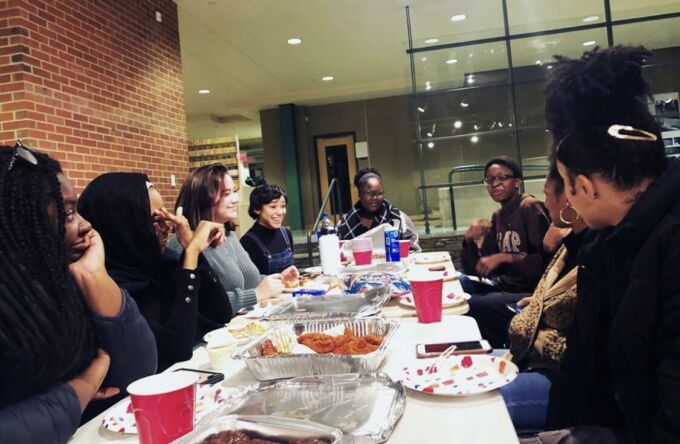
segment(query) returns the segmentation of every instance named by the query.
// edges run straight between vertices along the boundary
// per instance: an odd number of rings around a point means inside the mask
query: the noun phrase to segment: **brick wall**
[[[168,205],[172,207],[177,189],[170,188],[170,175],[175,174],[180,185],[188,170],[185,119],[176,3],[170,0],[0,0],[0,144],[13,144],[18,137],[36,149],[49,153],[59,159],[79,191],[100,173],[111,171],[144,171],[156,182]],[[156,23],[154,11],[161,11],[162,23]]]

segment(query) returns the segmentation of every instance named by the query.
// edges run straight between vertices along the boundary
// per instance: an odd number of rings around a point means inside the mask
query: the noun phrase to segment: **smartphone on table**
[[[207,371],[207,370],[194,369],[184,368],[179,368],[172,371],[182,371],[194,373],[198,374],[199,377],[197,382],[201,385],[212,385],[225,379],[223,373]]]
[[[461,354],[484,354],[493,350],[487,340],[477,340],[475,341],[447,342],[438,343],[416,344],[416,356],[419,358],[428,358],[437,357],[453,345],[457,347],[453,353],[454,355]]]

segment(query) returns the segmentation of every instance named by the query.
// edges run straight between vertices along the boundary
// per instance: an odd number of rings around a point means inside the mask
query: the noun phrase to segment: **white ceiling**
[[[260,138],[259,111],[286,103],[310,105],[411,93],[410,61],[405,52],[408,41],[404,6],[410,4],[414,47],[427,46],[425,39],[438,38],[437,44],[503,35],[502,11],[498,0],[253,0],[175,0],[178,6],[188,131],[190,139],[238,134],[242,139]],[[423,90],[426,80],[435,89],[462,85],[464,74],[507,67],[504,42],[418,54],[416,61],[416,75],[419,90]],[[586,16],[597,15],[600,22],[604,16],[601,0],[571,0],[565,3],[542,0],[508,0],[511,33],[529,32],[558,27],[581,25]],[[605,45],[605,30],[598,29],[577,33],[546,36],[512,42],[514,66],[532,64],[539,60],[547,61],[555,52],[575,56],[583,50],[582,41],[593,40]],[[662,33],[646,33],[640,24],[615,30],[615,38],[626,43],[645,43],[650,49],[680,45],[680,20],[673,19],[674,26],[665,26]],[[680,11],[680,0],[612,0],[613,19]],[[211,115],[233,120],[235,116],[244,116],[250,121],[218,124]],[[286,44],[290,37],[301,37],[302,44],[295,46]],[[453,14],[467,14],[467,20],[450,22]],[[210,89],[210,95],[198,95],[198,89]],[[320,79],[331,74],[335,80],[326,83]],[[454,64],[445,64],[450,59],[459,60]]]

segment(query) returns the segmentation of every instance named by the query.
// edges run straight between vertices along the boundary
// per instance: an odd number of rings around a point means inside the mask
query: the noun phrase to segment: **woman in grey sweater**
[[[236,313],[240,308],[254,305],[258,302],[280,296],[283,292],[283,280],[294,279],[299,275],[294,266],[288,268],[281,273],[267,276],[261,275],[234,233],[239,197],[233,180],[227,173],[226,167],[221,164],[214,164],[201,167],[193,171],[184,182],[176,203],[176,209],[183,208],[183,215],[187,218],[192,229],[203,219],[225,224],[226,242],[220,246],[204,251],[202,255],[202,267],[199,263],[199,272],[204,274],[215,283],[219,282],[226,294],[232,312]],[[208,313],[216,310],[223,311],[224,301],[199,297],[199,312]]]

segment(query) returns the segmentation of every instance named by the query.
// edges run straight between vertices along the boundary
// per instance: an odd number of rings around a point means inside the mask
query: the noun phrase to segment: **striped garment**
[[[343,215],[337,227],[338,235],[341,240],[352,239],[378,226],[386,223],[397,227],[402,233],[402,238],[411,242],[411,250],[416,251],[420,251],[417,234],[413,222],[406,214],[390,204],[387,200],[384,200],[379,211],[374,214],[370,229],[366,228],[361,222],[361,218],[364,211],[360,201],[356,203],[352,209],[347,213]]]

